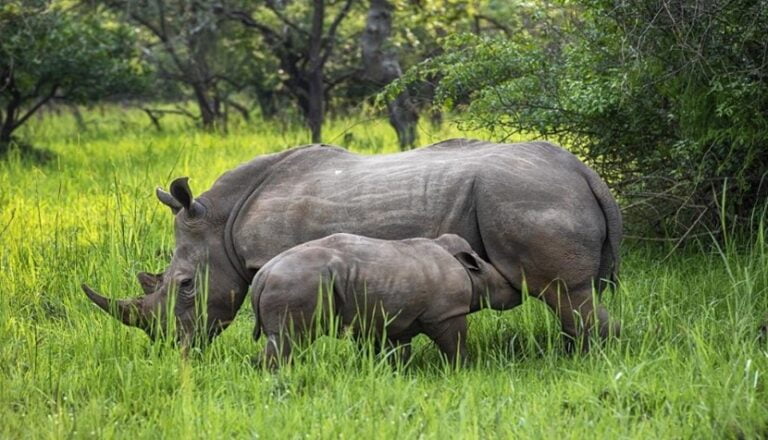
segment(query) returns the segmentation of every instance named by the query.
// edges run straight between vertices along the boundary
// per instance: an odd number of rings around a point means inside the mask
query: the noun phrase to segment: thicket
[[[121,96],[140,106],[158,130],[162,130],[161,117],[170,113],[184,114],[201,127],[226,130],[229,111],[236,111],[250,125],[249,115],[258,108],[264,119],[301,120],[310,128],[315,141],[323,140],[321,128],[327,116],[359,115],[382,86],[401,76],[381,98],[403,149],[415,146],[420,113],[431,100],[433,121],[449,108],[465,127],[489,130],[492,138],[541,137],[563,144],[589,162],[611,185],[621,200],[630,235],[675,240],[721,232],[720,224],[742,225],[765,204],[768,161],[768,0],[561,0],[538,2],[523,0],[336,0],[244,2],[240,1],[122,0],[98,1],[14,0],[0,5],[0,157],[9,148],[18,128],[36,112],[53,102],[74,105]]]
[[[521,4],[515,32],[492,37],[465,34],[445,39],[443,54],[420,63],[389,90],[394,93],[411,82],[438,77],[435,105],[456,110],[466,126],[491,130],[498,138],[526,132],[564,144],[587,160],[610,182],[621,198],[631,234],[675,240],[718,231],[719,225],[744,223],[765,202],[768,157],[768,1],[740,0],[687,1],[683,0],[577,0],[542,6]]]
[[[134,36],[130,29],[105,21],[105,16],[99,11],[73,11],[60,4],[45,0],[26,0],[0,4],[0,158],[6,153],[14,139],[14,132],[44,106],[52,102],[57,102],[75,105],[115,96],[134,93],[141,88],[144,79],[140,66],[135,63]],[[23,149],[27,144],[17,142]]]

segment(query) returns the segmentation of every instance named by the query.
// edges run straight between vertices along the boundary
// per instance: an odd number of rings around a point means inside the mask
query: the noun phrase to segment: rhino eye
[[[189,278],[190,279],[185,279],[181,281],[179,285],[180,289],[187,291],[192,289],[194,282],[193,284],[193,279]]]

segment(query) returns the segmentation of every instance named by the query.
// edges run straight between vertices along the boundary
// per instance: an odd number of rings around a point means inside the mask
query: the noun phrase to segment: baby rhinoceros
[[[521,304],[520,295],[495,268],[477,255],[463,238],[453,234],[446,234],[434,239],[418,238],[388,241],[341,233],[298,245],[276,256],[260,269],[252,283],[252,299],[256,322],[253,339],[258,339],[262,330],[266,334],[267,342],[263,361],[272,368],[289,358],[293,340],[310,338],[316,328],[347,328],[357,337],[371,337],[375,343],[398,348],[400,360],[406,361],[410,354],[410,340],[422,332],[432,339],[452,363],[466,359],[467,314],[486,306],[496,309],[507,309]]]

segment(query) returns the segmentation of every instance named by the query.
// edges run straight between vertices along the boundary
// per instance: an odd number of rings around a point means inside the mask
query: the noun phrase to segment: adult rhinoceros
[[[194,199],[185,178],[174,180],[169,193],[157,189],[158,198],[175,212],[175,250],[170,266],[160,275],[138,274],[146,295],[131,300],[110,300],[83,286],[91,300],[127,325],[141,327],[153,336],[153,322],[166,322],[165,302],[170,291],[176,293],[174,312],[185,342],[202,336],[213,337],[228,326],[243,302],[254,273],[276,255],[295,245],[342,231],[381,239],[434,238],[449,232],[465,238],[481,257],[491,262],[514,287],[542,298],[560,318],[564,332],[572,340],[583,337],[597,320],[603,338],[619,327],[610,325],[605,308],[593,303],[593,286],[600,291],[618,272],[622,224],[618,206],[600,177],[569,152],[546,142],[499,144],[467,139],[453,139],[415,150],[391,155],[361,156],[330,145],[310,145],[256,158],[221,176],[210,189]],[[205,326],[197,324],[195,306],[206,281],[208,290]]]

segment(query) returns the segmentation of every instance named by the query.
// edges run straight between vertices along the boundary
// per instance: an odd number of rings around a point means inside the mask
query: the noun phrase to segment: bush
[[[0,109],[0,156],[7,152],[14,132],[43,106],[53,101],[84,103],[111,96],[129,94],[141,88],[143,79],[137,62],[132,31],[109,22],[108,18],[99,12],[82,16],[52,0],[26,0],[9,2],[0,6]]]
[[[729,214],[728,225],[747,218],[766,196],[768,160],[768,43],[763,30],[768,29],[768,8],[764,2],[716,0],[711,2],[578,0],[553,7],[540,6],[536,18],[540,27],[534,31],[523,28],[511,37],[487,38],[475,35],[463,35],[444,40],[445,54],[416,66],[393,90],[425,76],[440,76],[435,105],[461,109],[462,122],[474,128],[487,128],[499,138],[521,133],[535,133],[563,144],[589,162],[610,182],[622,201],[631,233],[679,238],[717,229],[721,208]]]

